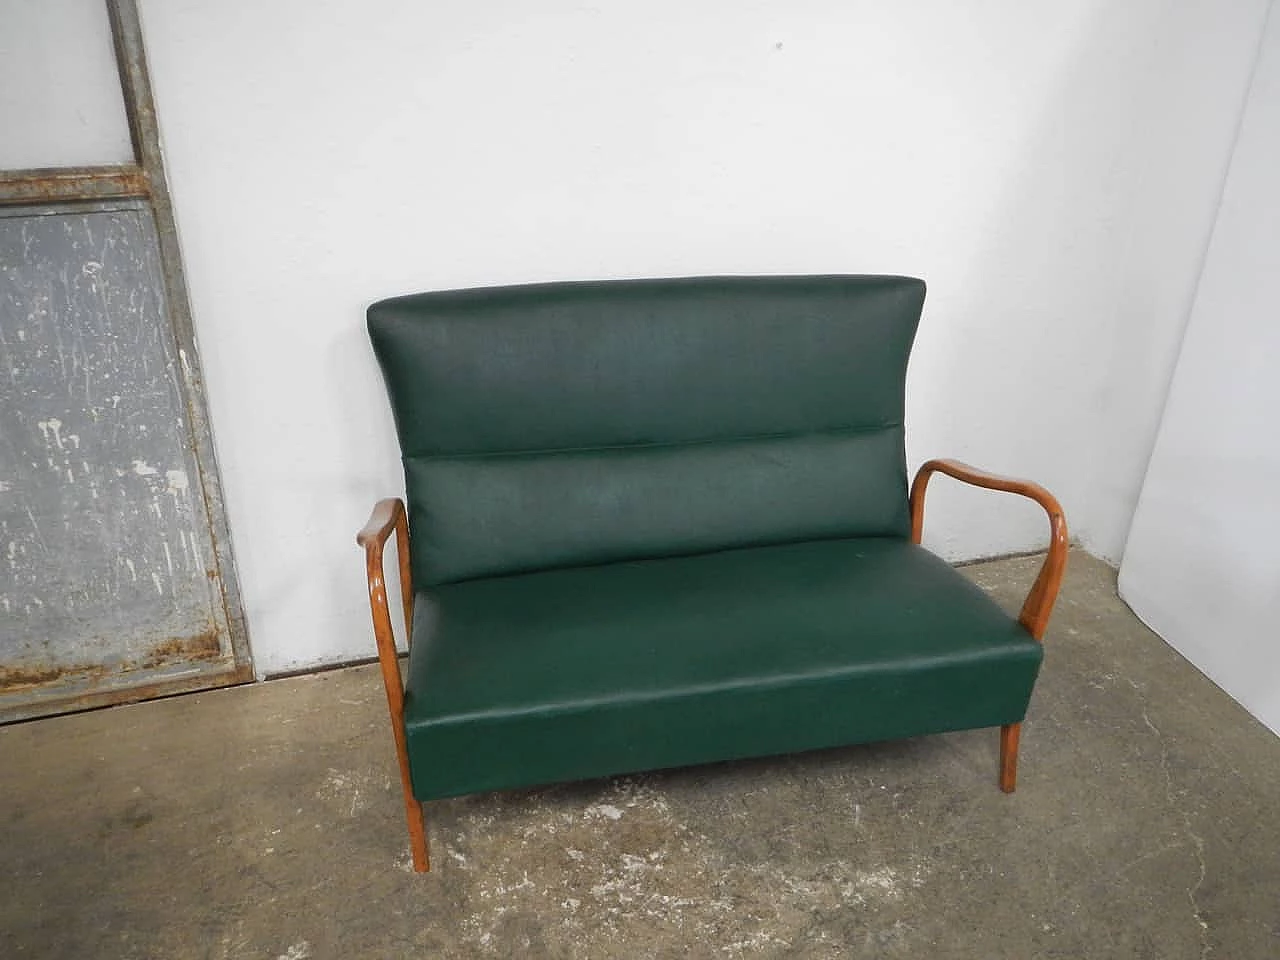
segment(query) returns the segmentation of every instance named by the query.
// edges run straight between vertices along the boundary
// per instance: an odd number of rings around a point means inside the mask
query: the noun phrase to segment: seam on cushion
[[[906,532],[899,534],[881,533],[861,535],[842,534],[806,536],[798,538],[711,548],[653,556],[639,556],[597,561],[579,561],[551,567],[542,567],[502,573],[470,575],[461,579],[424,583],[415,596],[444,587],[451,587],[480,582],[512,579],[556,572],[649,563],[661,563],[668,560],[681,560],[743,551],[764,550],[816,543],[847,542],[873,540],[904,542],[909,538]],[[908,544],[918,549],[928,551],[920,545]]]
[[[424,585],[415,589],[415,599],[443,587],[452,587],[467,583],[513,579],[561,571],[580,570],[636,564],[660,564],[669,560],[687,560],[699,557],[713,557],[721,554],[754,551],[763,551],[816,543],[848,543],[872,540],[894,541],[922,551],[946,564],[921,545],[907,543],[907,534],[889,534],[883,533],[860,535],[843,534],[810,536],[793,539],[702,549],[689,553],[673,553],[656,556],[633,557],[595,562],[584,562],[517,572],[480,576],[452,582]]]
[[[696,440],[647,442],[555,448],[545,448],[450,454],[403,454],[400,461],[427,462],[516,458],[524,456],[547,456],[563,454],[652,449],[678,449],[688,447],[735,444],[759,441],[834,436],[843,437],[877,433],[905,427],[901,420],[872,426],[847,427],[816,431],[745,435]]]
[[[742,678],[734,680],[690,685],[671,691],[647,691],[621,695],[599,696],[567,701],[506,708],[495,708],[448,714],[411,720],[415,726],[449,726],[486,720],[528,718],[542,716],[592,712],[610,706],[634,706],[749,691],[769,691],[790,687],[841,681],[866,673],[892,673],[907,668],[951,667],[992,661],[1020,660],[1028,653],[1043,655],[1042,648],[1027,634],[1024,643],[1022,637],[1012,637],[998,647],[993,645],[925,657],[917,656],[890,663],[859,664],[833,670],[778,674],[763,678]]]

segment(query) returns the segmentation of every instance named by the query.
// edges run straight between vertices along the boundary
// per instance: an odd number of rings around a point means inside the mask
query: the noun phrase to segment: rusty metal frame
[[[36,702],[0,710],[0,722],[149,698],[194,689],[206,689],[251,681],[254,675],[237,574],[214,447],[172,203],[162,157],[157,120],[136,0],[104,0],[108,13],[135,162],[111,166],[0,171],[0,205],[103,201],[136,198],[149,203],[156,231],[171,332],[182,362],[178,364],[177,381],[187,418],[217,571],[217,579],[234,662],[230,668],[190,667],[135,687],[55,691]]]
[[[149,194],[149,186],[146,174],[141,167],[135,165],[71,168],[54,168],[0,172],[0,203],[5,205],[89,199],[102,200],[128,198],[146,198]]]

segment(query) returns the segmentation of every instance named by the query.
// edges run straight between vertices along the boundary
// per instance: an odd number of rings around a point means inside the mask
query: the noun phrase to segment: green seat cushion
[[[1041,646],[979,589],[930,552],[897,537],[826,540],[542,571],[431,587],[418,593],[405,703],[405,722],[415,795],[423,799],[1010,723],[1023,719],[1041,660]]]

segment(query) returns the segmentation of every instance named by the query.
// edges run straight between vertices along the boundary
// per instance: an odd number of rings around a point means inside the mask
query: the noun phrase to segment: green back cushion
[[[426,585],[550,568],[826,538],[907,535],[909,528],[902,424],[905,371],[924,296],[924,283],[908,277],[701,278],[544,284],[420,294],[381,301],[368,308],[369,332],[388,387],[404,459],[415,582]]]

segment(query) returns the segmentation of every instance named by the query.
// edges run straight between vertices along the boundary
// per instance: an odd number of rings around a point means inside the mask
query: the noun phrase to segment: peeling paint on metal
[[[77,678],[87,680],[191,660],[230,659],[217,582],[206,577],[207,561],[215,553],[201,502],[191,495],[191,477],[200,475],[189,441],[177,348],[167,328],[164,287],[151,215],[142,204],[121,203],[117,208],[58,212],[0,211],[0,608],[6,619],[0,634],[0,693]]]

